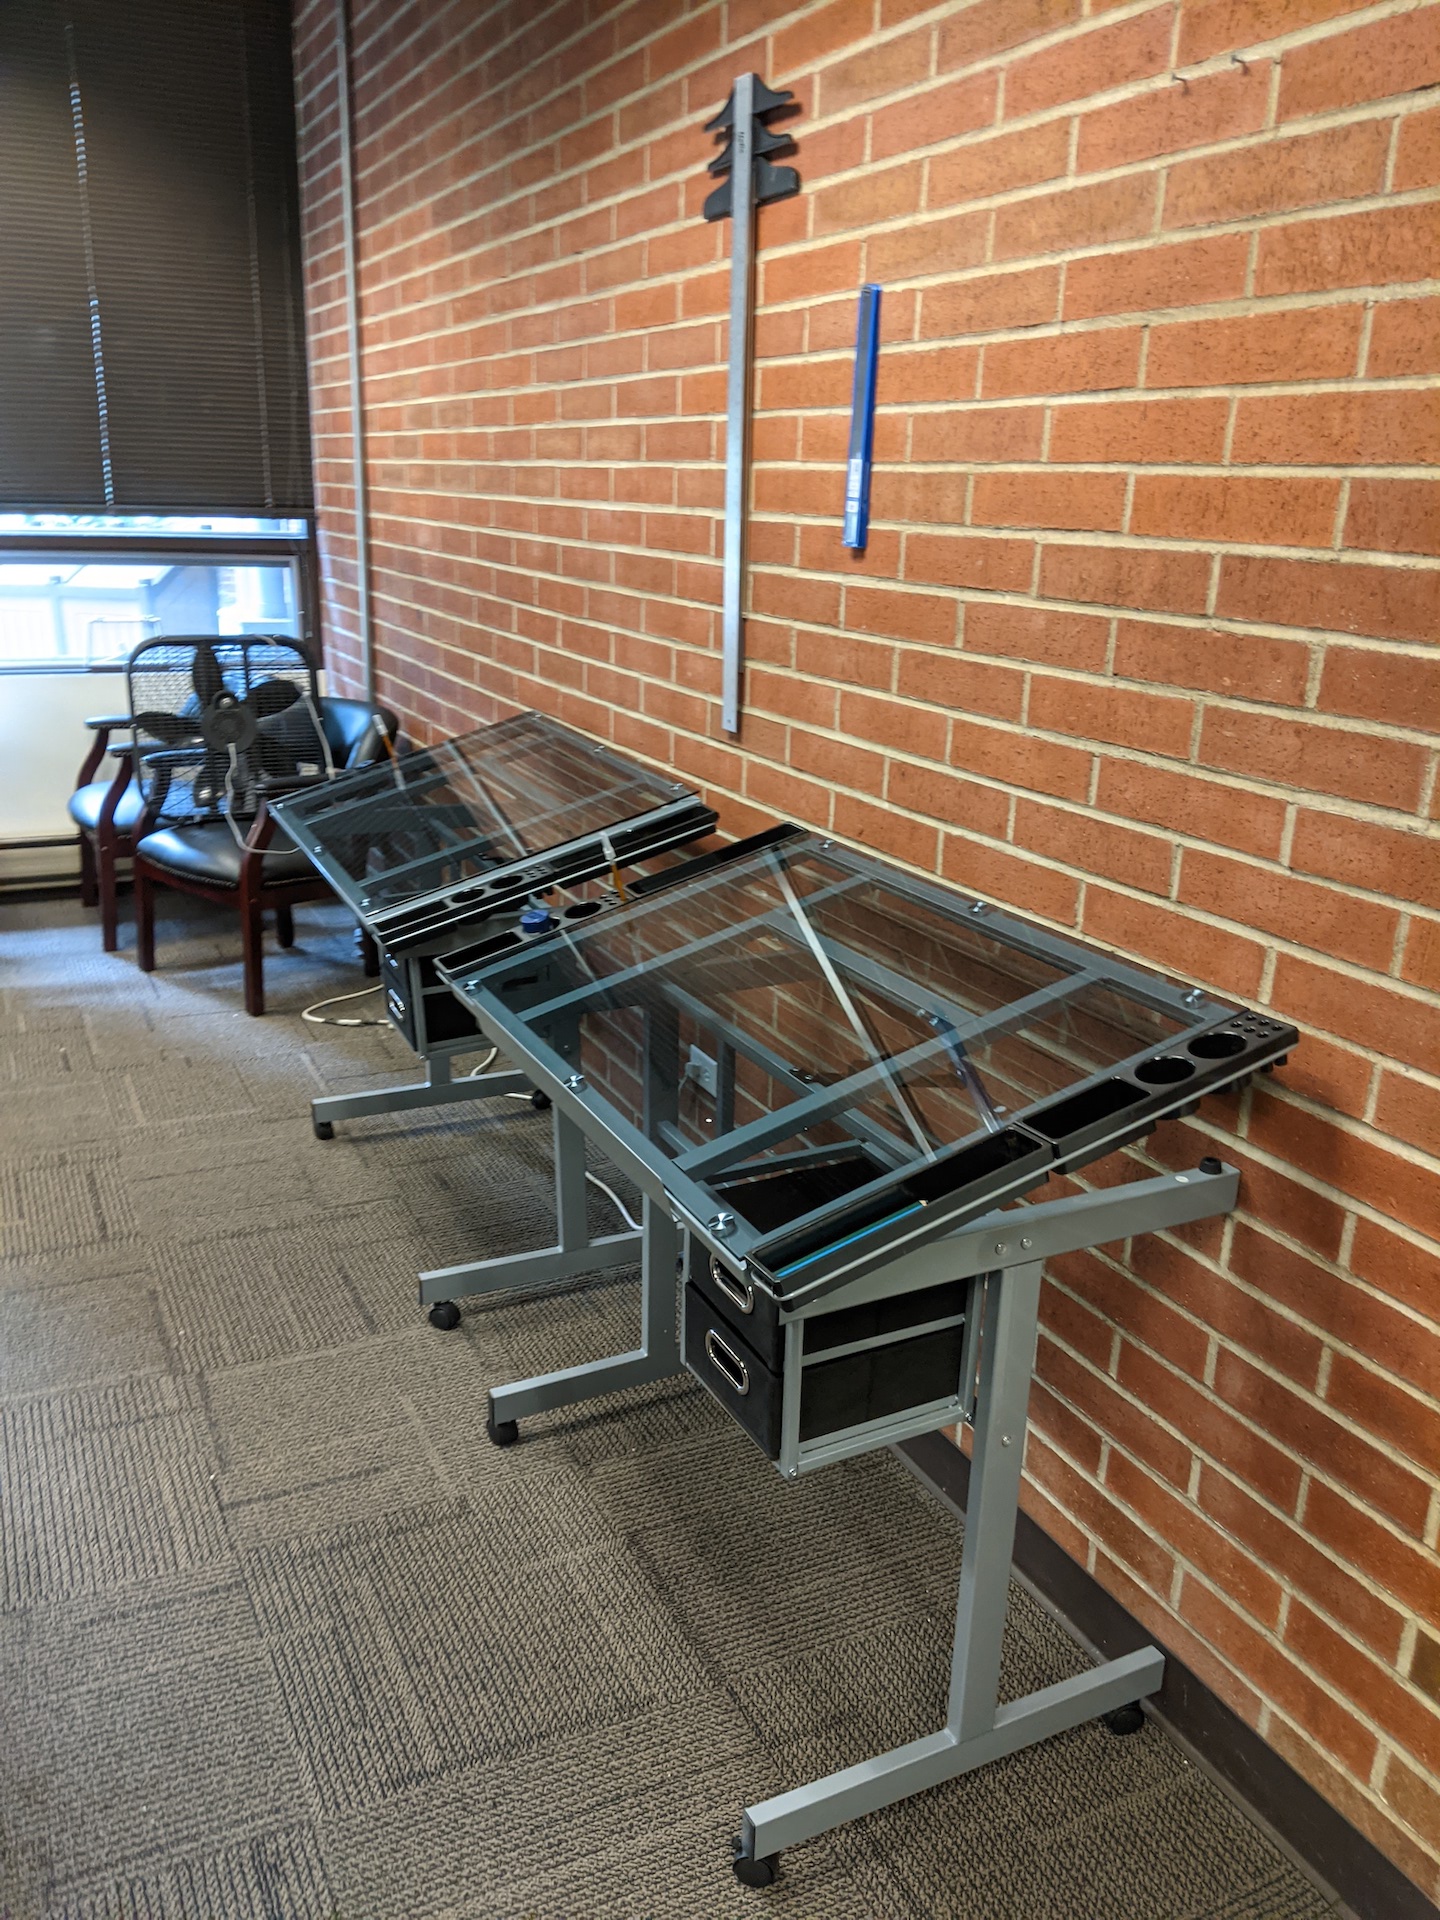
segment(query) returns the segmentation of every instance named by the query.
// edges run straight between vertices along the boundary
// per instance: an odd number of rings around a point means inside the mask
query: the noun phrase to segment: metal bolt
[[[1192,1006],[1198,1006],[1203,1004],[1206,996],[1203,991],[1197,988],[1192,988],[1186,992],[1183,997],[1185,1005]]]
[[[798,1469],[792,1466],[787,1471],[787,1477],[792,1480],[798,1478]]]
[[[733,1233],[735,1225],[735,1217],[723,1211],[716,1214],[709,1222],[709,1229],[716,1237],[724,1239],[729,1237]]]
[[[1022,1237],[1020,1243],[1022,1249],[1029,1250],[1033,1245],[1033,1239],[1030,1237]]]
[[[1001,1435],[1001,1446],[1007,1448],[1011,1446],[1012,1442],[1012,1437],[1008,1434]]]
[[[997,1241],[994,1245],[994,1252],[998,1255],[1003,1255],[1007,1250],[1007,1243],[1003,1241]]]
[[[567,1090],[577,1093],[585,1088],[586,1083],[582,1074],[575,1073],[568,1076],[564,1084]]]

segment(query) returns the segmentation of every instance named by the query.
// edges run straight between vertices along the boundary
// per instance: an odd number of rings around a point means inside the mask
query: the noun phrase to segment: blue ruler
[[[852,549],[863,549],[867,542],[874,427],[881,287],[868,283],[861,288],[857,325],[856,352],[852,398],[852,416],[847,460],[843,544]]]

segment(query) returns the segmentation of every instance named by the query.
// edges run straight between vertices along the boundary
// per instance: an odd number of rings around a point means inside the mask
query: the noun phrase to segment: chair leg
[[[137,858],[134,864],[133,883],[137,949],[137,963],[142,971],[151,972],[155,966],[154,918],[155,910],[155,890],[141,861]]]
[[[80,867],[80,901],[83,906],[93,909],[98,900],[94,846],[88,834],[82,831],[78,836]]]
[[[264,1015],[263,954],[263,914],[258,901],[241,904],[244,983],[244,995],[247,1014],[258,1017]]]
[[[362,978],[373,979],[379,977],[380,965],[378,946],[373,938],[367,931],[360,929],[360,938],[362,962]]]
[[[284,950],[293,947],[295,938],[293,912],[292,908],[287,903],[276,906],[276,924],[278,945]]]
[[[102,928],[102,948],[107,953],[116,951],[118,944],[118,919],[116,862],[113,849],[107,847],[96,849],[96,860]]]

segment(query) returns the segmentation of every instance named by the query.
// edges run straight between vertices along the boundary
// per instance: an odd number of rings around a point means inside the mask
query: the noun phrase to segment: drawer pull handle
[[[733,1276],[713,1255],[710,1262],[710,1275],[713,1283],[721,1293],[747,1315],[754,1311],[754,1285]]]
[[[707,1330],[704,1339],[706,1353],[712,1364],[732,1388],[741,1396],[748,1394],[750,1383],[748,1367],[712,1330]]]

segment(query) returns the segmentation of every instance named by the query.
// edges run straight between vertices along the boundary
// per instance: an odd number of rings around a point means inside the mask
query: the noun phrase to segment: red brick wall
[[[531,704],[704,782],[733,829],[787,813],[1294,1019],[1306,1040],[1278,1080],[1155,1138],[1162,1161],[1218,1149],[1245,1172],[1235,1219],[1064,1263],[1051,1276],[1029,1467],[1030,1508],[1292,1762],[1429,1890],[1440,1872],[1440,1187],[1440,869],[1437,818],[1440,296],[1440,5],[1433,0],[818,0],[492,0],[356,0],[355,80],[379,684],[423,737]],[[708,116],[745,67],[797,92],[802,196],[761,216],[746,720],[738,745],[718,730],[718,607],[727,230],[701,222]],[[308,0],[297,19],[318,472],[331,669],[353,678],[356,649],[330,5]],[[885,285],[872,542],[862,558],[840,547],[841,475],[858,283]]]

